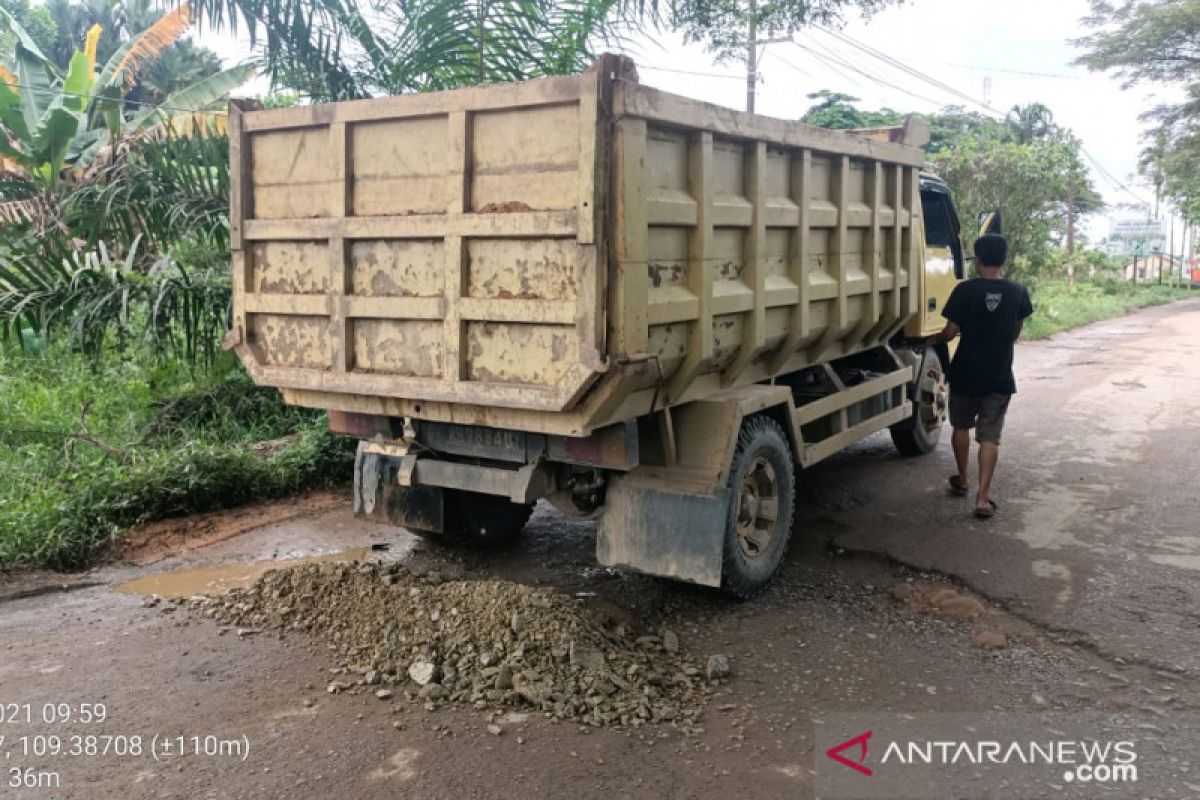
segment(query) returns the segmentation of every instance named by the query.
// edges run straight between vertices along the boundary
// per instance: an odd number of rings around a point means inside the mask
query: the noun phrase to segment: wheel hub
[[[928,429],[932,430],[938,428],[945,422],[948,412],[948,385],[946,377],[940,368],[926,366],[919,381],[916,401],[921,422]]]
[[[765,457],[760,456],[751,463],[739,485],[736,526],[739,547],[747,558],[757,558],[767,550],[776,532],[776,522],[778,511],[779,486],[775,470]]]

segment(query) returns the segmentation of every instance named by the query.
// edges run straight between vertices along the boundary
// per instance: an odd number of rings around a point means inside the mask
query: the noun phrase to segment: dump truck
[[[328,410],[330,429],[360,439],[354,473],[354,512],[450,542],[500,543],[521,531],[539,499],[574,517],[598,519],[596,554],[599,563],[716,587],[744,599],[764,590],[781,564],[792,531],[798,474],[865,437],[887,429],[904,455],[931,451],[947,416],[946,348],[922,345],[942,325],[940,310],[965,269],[957,216],[946,184],[923,170],[929,128],[913,117],[899,127],[843,133],[737,111],[642,86],[629,59],[605,55],[583,74],[439,92],[266,110],[235,100],[230,109],[233,310],[226,346],[235,349],[256,383],[280,388],[286,403]]]

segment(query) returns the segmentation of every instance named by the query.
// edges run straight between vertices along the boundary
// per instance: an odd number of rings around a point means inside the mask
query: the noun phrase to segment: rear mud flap
[[[604,514],[600,521],[597,542],[597,561],[605,565],[632,569],[639,572],[714,587],[721,585],[723,543],[727,519],[729,491],[723,488],[715,494],[689,493],[660,479],[631,474],[611,480],[608,488]]]
[[[439,487],[427,486],[405,487],[398,484],[399,461],[379,454],[366,452],[360,443],[354,470],[354,515],[358,517],[426,532],[441,533],[444,529],[444,491]]]

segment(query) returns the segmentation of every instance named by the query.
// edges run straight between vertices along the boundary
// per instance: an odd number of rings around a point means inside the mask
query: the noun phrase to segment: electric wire
[[[710,77],[736,80],[744,83],[746,79],[742,76],[711,72],[707,72],[657,66],[639,64],[636,68],[646,70],[702,77]]]
[[[821,51],[829,58],[863,76],[873,82],[901,92],[940,109],[944,104],[932,99],[916,93],[896,84],[879,77],[852,63],[810,38],[809,42],[817,49]],[[793,40],[791,44],[803,50],[804,46]]]
[[[858,41],[846,34],[817,26],[819,30],[873,57],[958,98],[979,107],[987,114],[998,120],[1007,118],[983,102],[956,88],[924,73],[885,53]],[[1098,175],[1102,177],[1115,188],[1131,197],[1141,204],[1150,203],[1112,175],[1080,142],[1080,150],[1093,167]]]

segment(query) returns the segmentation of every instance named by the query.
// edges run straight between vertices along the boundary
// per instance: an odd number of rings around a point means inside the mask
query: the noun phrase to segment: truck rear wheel
[[[533,505],[514,503],[504,497],[457,490],[446,489],[444,499],[445,518],[443,532],[429,535],[452,544],[485,547],[499,546],[516,538],[532,516]]]
[[[742,423],[728,482],[730,501],[723,552],[722,589],[740,599],[750,599],[766,589],[781,566],[790,537],[794,510],[794,467],[788,440],[779,425],[767,416],[751,416]]]
[[[913,392],[913,413],[909,418],[890,427],[891,437],[898,450],[906,456],[922,455],[933,451],[938,444],[948,409],[948,388],[946,374],[940,357],[935,349],[931,347],[924,350]]]

